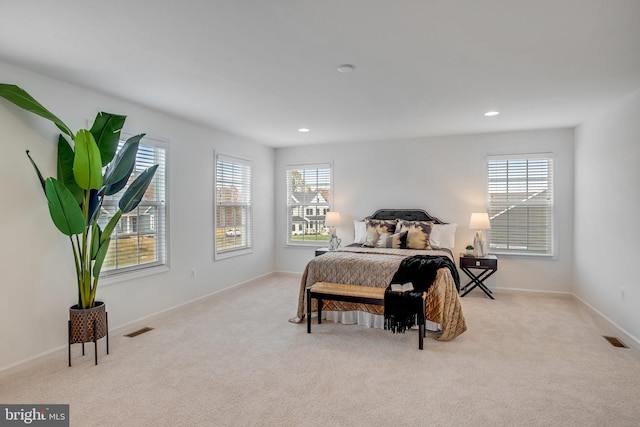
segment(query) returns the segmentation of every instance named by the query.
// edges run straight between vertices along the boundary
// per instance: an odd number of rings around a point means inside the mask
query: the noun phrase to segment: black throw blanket
[[[458,272],[454,263],[447,256],[427,255],[419,255],[404,258],[385,291],[384,302],[384,309],[385,329],[396,333],[402,333],[416,325],[424,325],[425,317],[423,301],[423,292],[427,292],[429,288],[434,282],[438,269],[445,267],[450,270],[458,292],[460,284]],[[404,284],[409,282],[413,284],[414,290],[403,292],[391,291],[391,284]]]

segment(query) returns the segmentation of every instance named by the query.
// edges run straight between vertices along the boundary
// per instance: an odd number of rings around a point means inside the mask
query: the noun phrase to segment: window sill
[[[170,271],[169,267],[165,265],[142,268],[131,271],[119,273],[115,273],[111,275],[105,277],[101,277],[99,282],[101,286],[107,286],[113,284],[137,279],[158,274],[166,273]]]
[[[246,249],[234,250],[233,250],[222,252],[218,252],[214,253],[214,261],[217,261],[244,255],[250,254],[253,252],[251,247]]]
[[[553,260],[557,259],[557,255],[553,254],[543,254],[527,253],[505,252],[493,251],[489,251],[489,254],[498,256],[503,257],[511,257],[530,258],[549,259],[553,259]]]
[[[321,247],[328,247],[328,242],[310,242],[308,243],[286,243],[285,246],[287,248],[309,249],[313,249]]]

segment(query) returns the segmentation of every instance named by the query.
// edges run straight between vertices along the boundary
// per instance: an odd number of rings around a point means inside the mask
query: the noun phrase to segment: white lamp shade
[[[470,229],[482,230],[491,228],[490,223],[489,217],[487,213],[472,213],[471,216],[469,226]]]
[[[325,219],[325,225],[328,226],[336,226],[340,225],[340,216],[339,212],[328,212]]]

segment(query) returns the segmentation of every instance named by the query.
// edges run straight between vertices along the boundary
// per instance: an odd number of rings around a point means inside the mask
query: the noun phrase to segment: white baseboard
[[[526,293],[531,295],[552,296],[566,298],[573,298],[581,303],[595,316],[602,322],[614,330],[616,335],[620,335],[620,339],[627,345],[640,350],[640,339],[627,331],[611,319],[574,293],[572,292],[546,291],[510,288],[495,288],[491,291],[497,291],[501,293]]]
[[[138,327],[143,323],[149,320],[203,300],[209,298],[222,295],[240,287],[256,283],[266,278],[274,275],[275,273],[271,272],[260,276],[241,282],[226,287],[176,305],[148,315],[130,322],[118,326],[109,331],[117,334],[131,328],[134,329]]]
[[[293,277],[299,277],[301,278],[303,274],[302,272],[297,272],[279,271],[274,271],[273,274],[284,275],[282,276]]]
[[[224,294],[237,288],[259,282],[268,277],[283,273],[270,272],[265,274],[227,287],[193,299],[145,316],[127,323],[110,328],[109,333],[117,335],[128,330],[134,330],[150,320],[159,316],[197,302],[204,299]],[[55,357],[60,357],[60,353],[64,351],[66,353],[68,349],[66,344],[36,355],[1,368],[0,369],[0,378],[2,378],[29,368],[39,363]]]
[[[572,298],[574,295],[570,292],[559,291],[537,290],[526,289],[516,288],[507,288],[497,287],[490,290],[495,291],[502,293],[525,293],[531,295],[550,296],[568,298]]]
[[[119,334],[136,328],[156,317],[208,298],[222,295],[240,287],[250,285],[276,275],[291,277],[301,277],[302,273],[282,271],[274,271],[227,287],[159,311],[110,329],[110,334]],[[580,302],[596,316],[616,331],[620,335],[624,343],[640,350],[640,340],[581,298],[573,293],[569,292],[548,291],[508,288],[495,288],[491,290],[503,293],[525,293],[533,295],[540,295],[567,298],[574,298]],[[0,379],[26,369],[51,358],[60,357],[58,353],[67,351],[67,345],[63,345],[4,367],[0,368]]]
[[[585,306],[589,311],[615,330],[617,334],[621,335],[620,339],[627,345],[636,349],[640,350],[640,339],[627,331],[611,319],[584,300],[577,295],[573,294],[573,296]]]
[[[57,354],[67,350],[67,344],[47,351],[39,354],[17,362],[4,367],[0,369],[0,379],[21,371],[26,370],[42,362],[55,357],[62,357]],[[66,364],[66,358],[65,361]]]

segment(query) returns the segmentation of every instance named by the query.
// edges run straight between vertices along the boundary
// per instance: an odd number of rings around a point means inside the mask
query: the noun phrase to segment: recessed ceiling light
[[[311,130],[307,128],[299,128],[298,131],[303,133],[308,132]]]
[[[354,65],[350,64],[345,64],[341,65],[337,68],[338,72],[343,73],[350,73],[354,71],[355,69]]]
[[[488,111],[484,113],[484,116],[489,117],[496,116],[500,114],[500,112],[496,111]]]

